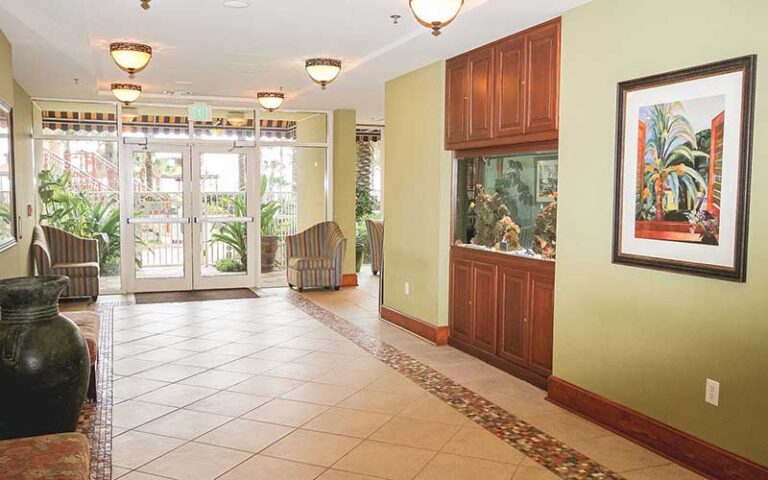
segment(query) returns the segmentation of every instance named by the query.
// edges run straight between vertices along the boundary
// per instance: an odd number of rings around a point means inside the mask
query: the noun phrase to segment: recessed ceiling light
[[[223,3],[224,6],[231,8],[246,8],[250,6],[250,2],[243,0],[225,0]]]

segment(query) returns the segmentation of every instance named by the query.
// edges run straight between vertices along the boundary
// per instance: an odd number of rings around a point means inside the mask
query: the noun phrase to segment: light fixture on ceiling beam
[[[306,60],[305,67],[307,72],[312,80],[321,85],[322,89],[326,89],[327,85],[336,79],[341,72],[342,64],[341,60],[329,58],[313,58]]]
[[[110,54],[113,59],[120,69],[128,73],[130,78],[134,78],[136,73],[140,72],[146,68],[152,57],[152,48],[147,45],[135,43],[119,42],[110,43]]]
[[[116,99],[125,105],[128,106],[139,98],[142,92],[142,87],[136,84],[122,83],[114,83],[110,85],[112,93]]]
[[[144,10],[148,10],[150,7],[150,1],[152,0],[141,0],[141,6]]]
[[[464,0],[409,0],[410,7],[417,21],[424,26],[431,29],[434,36],[439,36],[441,33],[441,29],[450,24],[459,14],[464,4]]]
[[[260,106],[264,109],[270,112],[273,112],[280,108],[283,103],[285,98],[285,94],[281,91],[264,91],[257,93],[257,100]]]

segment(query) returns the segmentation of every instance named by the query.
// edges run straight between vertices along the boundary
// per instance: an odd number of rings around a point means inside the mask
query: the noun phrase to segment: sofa
[[[384,228],[384,224],[383,220],[370,220],[371,219],[365,221],[368,235],[370,258],[371,258],[371,267],[373,275],[377,275],[382,270],[383,254]]]
[[[49,226],[37,225],[34,229],[32,246],[37,275],[63,275],[69,277],[70,281],[69,285],[63,293],[61,298],[90,297],[96,300],[99,294],[99,256],[97,240],[79,237],[59,229]]]
[[[323,222],[295,235],[286,237],[286,252],[287,280],[290,287],[302,291],[306,288],[314,288],[321,287],[339,289],[342,284],[342,268],[347,242],[340,227],[334,222]]]

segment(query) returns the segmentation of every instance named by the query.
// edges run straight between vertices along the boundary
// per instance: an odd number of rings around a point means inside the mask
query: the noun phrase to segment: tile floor
[[[128,480],[246,480],[395,480],[552,479],[559,478],[330,329],[287,302],[280,290],[264,290],[264,298],[200,303],[139,305],[116,307],[114,340],[113,477]],[[432,367],[631,480],[701,478],[659,456],[546,402],[542,391],[450,347],[436,347],[377,319],[377,281],[364,271],[360,287],[336,292],[307,292],[304,296]]]

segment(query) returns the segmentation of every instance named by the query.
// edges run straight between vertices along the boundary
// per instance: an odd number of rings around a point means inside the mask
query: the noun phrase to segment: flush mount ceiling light
[[[337,78],[340,73],[342,67],[342,63],[339,59],[325,58],[314,58],[306,60],[305,67],[307,72],[312,79],[312,80],[321,85],[322,89],[326,89],[326,86]]]
[[[142,92],[142,87],[136,84],[120,83],[113,83],[111,86],[111,91],[115,98],[126,106],[137,100],[140,96]]]
[[[246,8],[250,6],[250,3],[244,0],[225,0],[223,3],[224,6],[237,9]]]
[[[134,78],[135,74],[145,69],[149,63],[152,57],[152,48],[147,45],[135,43],[118,42],[110,43],[110,55],[118,66],[124,71],[128,73],[130,78]]]
[[[282,91],[278,92],[264,91],[266,92],[257,92],[257,100],[260,106],[269,112],[273,112],[280,108],[284,101],[285,95]]]
[[[247,124],[247,120],[243,112],[228,112],[226,116],[227,122],[232,126],[237,128],[245,126]]]
[[[141,6],[144,10],[148,10],[150,7],[150,1],[152,0],[141,0]]]
[[[450,24],[458,15],[464,3],[464,0],[409,0],[410,7],[414,15],[420,24],[431,29],[434,36],[439,36],[442,28]]]

